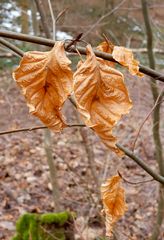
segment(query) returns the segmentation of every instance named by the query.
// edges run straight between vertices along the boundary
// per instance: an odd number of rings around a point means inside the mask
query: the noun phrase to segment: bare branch
[[[118,171],[118,175],[122,178],[123,181],[129,184],[134,185],[141,184],[153,181],[154,180],[156,179],[150,179],[136,182],[133,182],[126,179],[120,172],[121,171]]]
[[[51,0],[48,0],[48,3],[51,16],[53,27],[53,39],[55,42],[56,38],[56,21],[52,7]]]
[[[0,135],[13,134],[11,133],[23,132],[30,131],[28,132],[40,129],[45,129],[48,127],[44,126],[34,126],[36,127],[23,128],[12,130],[4,131],[0,132]],[[68,124],[67,127],[71,127],[69,128],[74,127],[86,127],[86,125],[82,124]]]
[[[17,54],[13,54],[9,52],[7,53],[0,53],[0,58],[12,58],[17,57]]]
[[[147,53],[148,52],[147,48],[131,48],[131,50],[135,53]],[[157,48],[153,48],[153,52],[156,53],[160,54],[164,54],[164,50],[162,49]]]
[[[58,22],[60,18],[64,15],[69,8],[68,7],[66,8],[60,12],[59,13],[56,18],[56,24]]]
[[[19,56],[21,56],[21,58],[24,54],[25,53],[14,45],[2,38],[0,38],[0,43],[10,49]]]
[[[89,30],[83,35],[83,38],[87,36],[95,27],[98,27],[96,26],[100,24],[99,23],[107,17],[109,17],[111,15],[117,10],[122,6],[120,5],[123,5],[126,0],[121,1],[115,8],[114,8],[109,12],[99,18],[97,22],[93,24]]]
[[[122,150],[125,154],[127,156],[134,160],[138,165],[142,168],[157,181],[163,184],[164,184],[164,177],[153,171],[142,159],[138,157],[132,152],[126,148],[119,144],[116,144],[118,148]]]
[[[163,88],[160,94],[159,94],[154,104],[154,105],[148,113],[145,118],[141,124],[139,128],[135,139],[133,145],[132,150],[134,153],[135,146],[140,133],[142,128],[143,127],[145,123],[151,115],[152,113],[155,109],[157,105],[161,103],[161,101],[160,100],[164,93],[163,90],[164,90]]]
[[[48,46],[54,47],[55,41],[39,37],[31,36],[24,34],[17,33],[8,31],[0,31],[0,36],[3,37],[25,41]],[[139,65],[139,68],[140,72],[141,72],[149,76],[150,76],[156,80],[158,80],[164,82],[164,75],[148,67],[141,65]],[[106,53],[94,50],[95,55],[98,57],[111,61],[116,62],[113,58],[111,54]],[[86,55],[86,48],[82,47],[77,47],[78,50],[81,54]],[[71,52],[75,52],[76,54],[76,49],[77,48],[73,47],[71,48]]]

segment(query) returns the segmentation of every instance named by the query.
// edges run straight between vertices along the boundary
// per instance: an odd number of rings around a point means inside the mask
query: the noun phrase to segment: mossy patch
[[[68,212],[62,212],[58,213],[49,213],[43,214],[27,213],[21,216],[18,220],[16,224],[16,235],[11,239],[14,240],[55,240],[53,239],[60,240],[68,240],[73,239],[74,234],[73,231],[73,217],[72,213]]]

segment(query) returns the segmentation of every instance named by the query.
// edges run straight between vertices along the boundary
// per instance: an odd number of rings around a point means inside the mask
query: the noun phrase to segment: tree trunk
[[[54,202],[55,210],[58,211],[61,209],[60,204],[60,196],[58,184],[57,177],[57,172],[56,165],[55,165],[52,153],[52,142],[51,133],[49,129],[45,129],[44,132],[44,136],[45,150],[47,158],[47,162],[49,167],[51,183],[52,184],[53,198]],[[46,17],[44,13],[44,11],[43,2],[40,0],[35,0],[36,6],[40,15],[42,24],[43,30],[47,38],[51,38],[51,34],[49,30],[48,26],[46,22]]]
[[[52,186],[53,198],[55,211],[59,212],[61,210],[60,205],[60,199],[58,183],[57,178],[57,170],[55,165],[54,162],[52,151],[51,134],[49,129],[45,129],[44,132],[44,142],[46,155],[50,173],[50,178]]]
[[[46,16],[44,12],[44,8],[43,3],[41,0],[35,0],[36,6],[40,15],[41,19],[41,23],[42,23],[43,30],[47,38],[51,39],[51,34],[49,29],[49,25],[46,20]]]
[[[163,159],[162,146],[160,136],[160,104],[163,94],[162,94],[158,104],[157,105],[153,113],[153,136],[155,147],[155,153],[156,159],[158,163],[160,175],[164,176],[164,163]],[[155,69],[155,60],[153,52],[153,35],[150,22],[149,17],[148,9],[146,0],[141,0],[142,6],[143,15],[145,23],[147,38],[147,45],[149,64],[150,68]],[[151,240],[157,240],[159,236],[160,232],[160,227],[162,224],[164,216],[164,202],[163,189],[163,185],[160,184],[159,189],[159,193],[158,208],[156,224],[155,224]],[[157,82],[153,79],[150,84],[154,102],[155,103],[159,93]]]
[[[21,32],[27,34],[29,33],[29,17],[27,12],[28,10],[29,5],[29,1],[27,0],[25,1],[19,1],[19,5],[21,9]]]

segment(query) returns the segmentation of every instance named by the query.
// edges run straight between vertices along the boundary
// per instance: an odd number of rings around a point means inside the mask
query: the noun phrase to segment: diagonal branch
[[[12,50],[13,52],[22,57],[24,54],[24,52],[20,49],[18,48],[14,45],[4,39],[0,37],[0,44],[1,44]]]
[[[126,148],[119,144],[116,144],[118,148],[122,150],[125,154],[127,156],[132,159],[142,168],[157,181],[163,184],[164,184],[164,177],[153,171],[142,159],[137,156],[132,152]]]
[[[154,104],[154,105],[148,113],[142,122],[137,132],[136,137],[133,143],[132,150],[134,153],[136,143],[139,137],[141,131],[145,123],[151,115],[153,111],[154,111],[158,104],[161,104],[161,99],[163,98],[164,92],[164,87],[158,96]]]
[[[123,5],[126,0],[121,1],[115,8],[114,8],[109,12],[99,18],[91,27],[84,35],[83,38],[87,36],[89,33],[93,31],[93,29],[97,27],[100,23],[100,22],[111,15],[121,7],[121,5]]]
[[[55,41],[52,40],[39,37],[31,36],[24,34],[17,33],[8,31],[0,31],[0,36],[3,37],[25,41],[34,43],[42,45],[50,46],[50,47],[54,46],[55,42]],[[141,72],[149,76],[150,76],[156,80],[158,80],[164,82],[164,75],[148,67],[141,65],[139,65],[139,68],[140,72]],[[113,58],[111,54],[106,53],[94,50],[95,55],[98,57],[111,61],[116,62]],[[86,48],[82,47],[73,47],[71,48],[71,52],[75,52],[76,54],[76,48],[77,48],[80,53],[84,55],[86,55]]]

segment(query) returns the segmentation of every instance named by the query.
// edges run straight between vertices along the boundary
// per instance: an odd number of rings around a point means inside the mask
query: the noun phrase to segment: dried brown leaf
[[[129,97],[127,89],[124,83],[124,79],[122,73],[108,66],[104,60],[97,58],[93,52],[92,48],[89,44],[87,47],[87,54],[86,61],[78,63],[78,68],[74,75],[74,91],[78,109],[81,114],[86,125],[92,128],[98,135],[104,143],[107,146],[118,154],[122,155],[122,153],[116,146],[116,138],[112,134],[112,129],[116,124],[123,114],[128,113],[132,105],[131,101]]]
[[[103,52],[110,53],[110,55],[113,51],[114,45],[109,41],[105,41],[101,43],[97,46],[97,48],[96,49]]]
[[[99,44],[96,48],[96,50],[104,52],[111,54],[113,51],[114,45],[108,40],[106,41],[105,41]],[[109,64],[110,67],[114,67],[115,65],[115,63],[107,60],[104,60],[108,66]]]
[[[122,65],[128,68],[129,72],[133,75],[137,75],[137,76],[141,77],[144,75],[140,72],[139,71],[139,61],[135,60],[133,54],[131,50],[124,47],[116,46],[115,45],[112,53],[113,58]]]
[[[125,202],[125,195],[124,190],[121,186],[121,177],[117,175],[111,178],[107,179],[107,180],[101,187],[101,196],[103,204],[103,208],[106,218],[106,234],[107,236],[111,236],[112,234],[113,225],[124,215],[126,210],[127,210],[127,206]]]
[[[27,104],[29,107],[29,112],[38,117],[44,124],[50,128],[55,131],[60,131],[66,125],[60,112],[60,110],[63,104],[72,91],[73,75],[71,70],[69,66],[71,62],[65,55],[64,44],[63,42],[56,42],[55,46],[53,47],[51,51],[45,52],[32,51],[25,53],[17,69],[14,71],[13,76],[17,83],[22,89],[23,94],[26,98]]]

